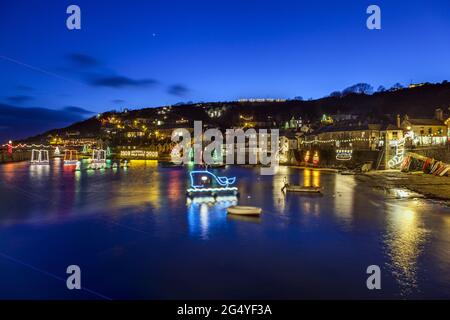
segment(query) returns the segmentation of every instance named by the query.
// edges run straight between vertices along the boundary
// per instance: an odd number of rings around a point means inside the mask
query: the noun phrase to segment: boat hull
[[[284,189],[288,192],[306,193],[313,193],[317,194],[322,192],[321,191],[319,188],[312,188],[294,187],[287,187]]]
[[[262,209],[258,207],[242,206],[230,206],[232,207],[228,207],[227,210],[228,214],[246,216],[258,216],[261,214],[262,210]]]

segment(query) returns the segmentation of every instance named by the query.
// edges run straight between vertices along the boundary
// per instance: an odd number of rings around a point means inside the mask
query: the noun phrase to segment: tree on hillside
[[[385,92],[386,90],[386,88],[384,86],[380,85],[377,90],[377,92]]]
[[[331,97],[336,97],[340,98],[342,95],[343,94],[339,91],[335,91],[333,92],[328,96]]]
[[[364,83],[360,83],[353,85],[343,90],[342,94],[345,96],[346,95],[353,93],[360,94],[364,94],[368,95],[373,93],[373,88],[370,84]]]
[[[302,96],[297,96],[293,98],[293,100],[302,101],[304,100]]]
[[[394,84],[390,89],[390,91],[394,91],[399,90],[404,88],[404,86],[402,84],[398,83]]]

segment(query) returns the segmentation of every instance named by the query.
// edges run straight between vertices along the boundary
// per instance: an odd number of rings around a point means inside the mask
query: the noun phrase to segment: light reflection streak
[[[320,170],[303,169],[303,184],[305,187],[309,187],[312,186],[319,187],[321,186],[320,177],[321,173]]]
[[[355,190],[357,187],[356,179],[352,176],[345,176],[337,174],[335,175],[334,192],[334,212],[338,219],[340,219],[342,223],[344,223],[346,227],[352,227],[354,204]]]
[[[274,200],[274,207],[281,213],[285,212],[286,208],[286,203],[285,194],[280,190],[284,187],[285,177],[288,178],[290,174],[288,167],[284,166],[280,166],[276,175],[272,176],[272,196]],[[265,188],[262,188],[261,190],[263,194],[262,195],[264,198]]]
[[[187,200],[188,215],[187,216],[190,235],[199,236],[204,240],[208,240],[210,229],[213,223],[219,225],[225,223],[227,215],[226,210],[227,207],[237,204],[237,196],[222,196],[215,199],[211,197],[196,197]]]
[[[391,261],[394,275],[400,286],[401,294],[407,296],[417,289],[418,259],[422,251],[427,238],[427,231],[424,227],[420,215],[412,208],[399,205],[388,205],[387,228],[385,238],[385,243],[387,247],[387,253]]]

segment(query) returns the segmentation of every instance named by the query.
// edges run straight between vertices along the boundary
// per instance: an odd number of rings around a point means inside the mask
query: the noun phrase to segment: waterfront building
[[[381,124],[374,124],[348,123],[345,125],[323,126],[312,133],[302,137],[301,144],[307,145],[316,144],[323,148],[327,147],[336,147],[340,148],[345,147],[350,147],[354,149],[365,150],[376,150],[380,145],[380,141],[383,137],[382,131],[386,131]]]
[[[400,126],[405,132],[409,132],[412,137],[412,145],[417,146],[444,145],[447,143],[448,137],[448,127],[443,119],[443,113],[442,109],[438,108],[435,113],[435,119],[423,118],[410,118],[406,114],[401,122]],[[397,116],[397,122],[400,122],[400,116]]]

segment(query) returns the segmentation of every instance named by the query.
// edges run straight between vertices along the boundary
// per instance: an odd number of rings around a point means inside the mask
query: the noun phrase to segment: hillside
[[[342,97],[327,97],[310,101],[289,100],[281,102],[217,102],[171,106],[171,112],[167,116],[167,122],[174,122],[179,119],[200,120],[209,125],[227,128],[237,124],[239,115],[244,114],[252,117],[258,121],[266,121],[271,118],[278,123],[289,120],[292,116],[315,121],[319,119],[323,114],[354,114],[373,121],[381,120],[393,122],[397,114],[403,115],[407,114],[411,117],[433,117],[435,108],[439,107],[443,109],[445,113],[449,113],[450,101],[450,84],[445,81],[440,84],[426,84],[419,87],[402,89],[395,91],[380,92],[369,95],[352,93]],[[26,140],[29,141],[41,141],[51,134],[65,135],[63,133],[77,131],[83,136],[95,136],[100,133],[101,121],[94,117],[65,128],[52,130]],[[160,108],[149,108],[134,110],[119,114],[122,119],[133,119],[138,118],[157,119],[162,107]],[[210,118],[207,113],[208,109],[226,107],[226,112],[219,118]],[[113,114],[109,112],[102,115]]]

